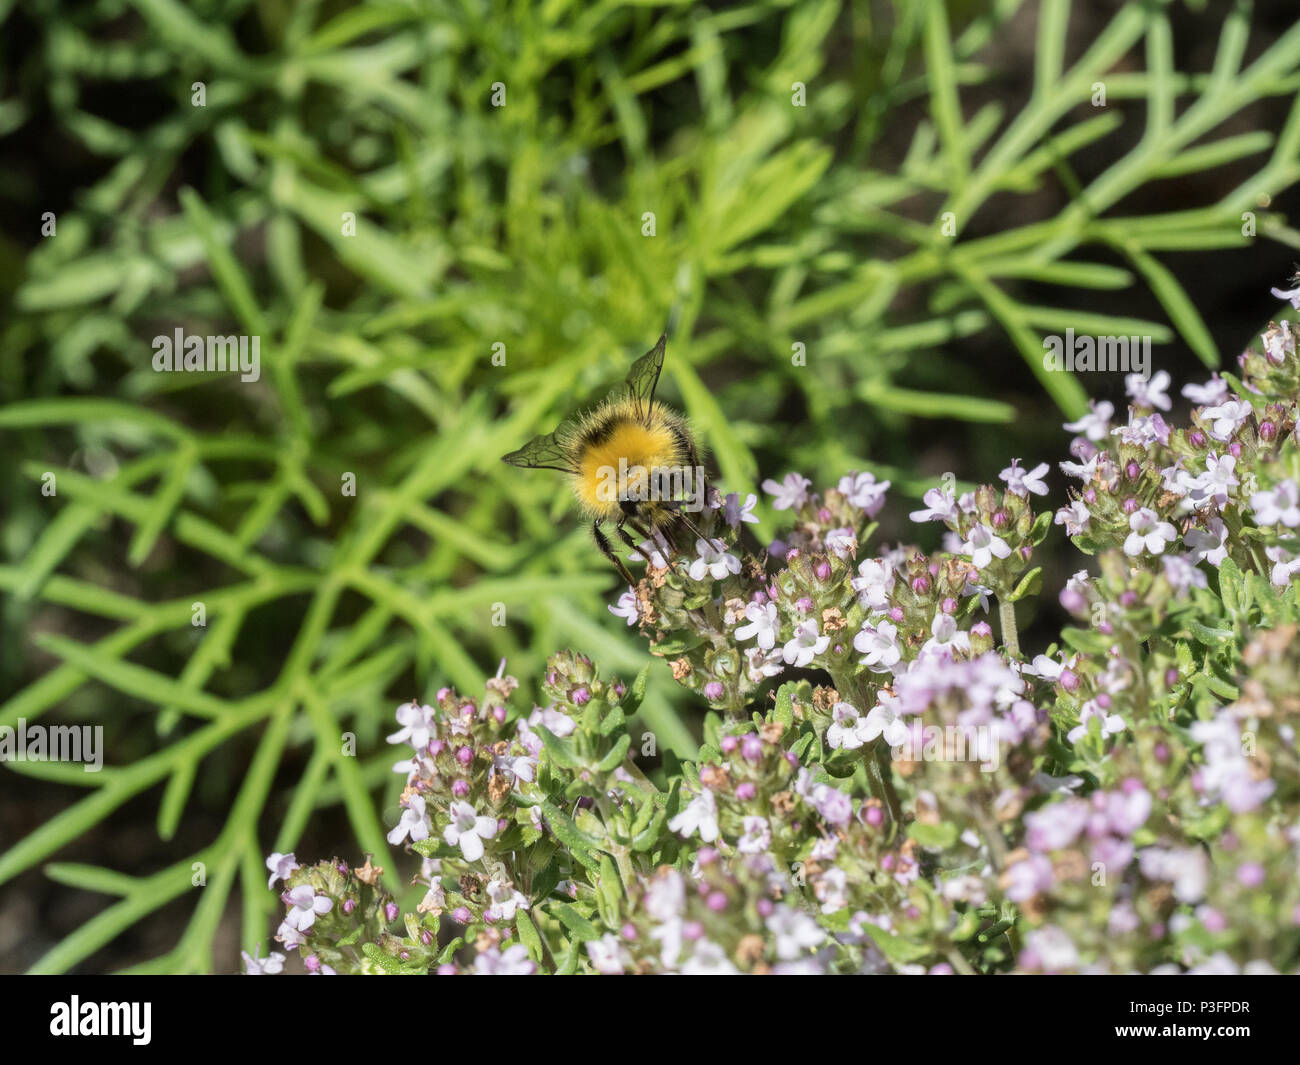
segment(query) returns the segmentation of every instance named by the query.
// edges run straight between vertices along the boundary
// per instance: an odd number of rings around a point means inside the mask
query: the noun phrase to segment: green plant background
[[[1078,416],[1089,394],[1121,395],[1119,380],[1042,373],[1044,333],[1147,334],[1178,383],[1234,356],[1275,309],[1266,288],[1284,281],[1300,238],[1285,219],[1286,192],[1300,177],[1300,27],[1281,5],[1039,2],[547,3],[0,0],[0,253],[3,537],[0,719],[103,725],[108,766],[99,775],[52,763],[7,764],[0,774],[0,970],[229,971],[273,926],[262,858],[271,850],[375,856],[396,888],[407,865],[383,840],[399,789],[385,737],[395,704],[448,683],[474,691],[503,659],[529,692],[548,652],[570,645],[628,677],[647,660],[643,644],[605,609],[616,584],[551,474],[506,468],[499,457],[613,383],[671,321],[663,394],[691,416],[726,487],[744,492],[796,468],[825,485],[854,467],[894,481],[885,539],[906,535],[906,506],[942,471],[988,480],[1012,457],[1063,458],[1062,415]],[[176,330],[261,336],[262,380],[152,372],[150,338]],[[660,743],[690,753],[701,711],[659,670],[641,711]]]

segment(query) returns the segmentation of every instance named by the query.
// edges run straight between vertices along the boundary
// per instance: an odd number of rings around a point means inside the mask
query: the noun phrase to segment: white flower
[[[859,576],[851,579],[851,587],[858,593],[860,603],[875,612],[882,612],[888,608],[888,596],[893,589],[895,582],[892,565],[885,559],[867,559],[859,564],[858,571]]]
[[[764,491],[774,497],[773,507],[778,510],[797,509],[807,501],[807,490],[812,482],[798,473],[788,473],[780,484],[770,478],[760,485]]]
[[[779,618],[776,604],[769,602],[761,604],[752,602],[745,607],[745,615],[749,623],[737,628],[735,634],[738,640],[743,641],[757,637],[757,646],[764,651],[771,650],[774,646],[779,627]]]
[[[1220,404],[1204,408],[1201,416],[1212,421],[1210,436],[1223,442],[1229,440],[1238,427],[1251,415],[1252,409],[1249,403],[1237,400],[1227,400]]]
[[[446,905],[446,899],[445,890],[442,886],[442,876],[435,875],[431,878],[429,887],[421,901],[417,906],[417,913],[432,913],[436,916],[442,912]]]
[[[333,906],[333,900],[324,895],[315,895],[312,887],[308,884],[303,884],[287,893],[286,900],[290,906],[285,921],[291,928],[303,933],[312,927],[317,916],[329,912]]]
[[[412,842],[426,839],[431,832],[426,812],[426,802],[423,796],[413,795],[409,800],[407,807],[403,810],[398,823],[387,835],[388,843],[395,845],[400,843],[409,835]]]
[[[300,867],[292,853],[286,853],[274,852],[267,858],[265,863],[267,868],[272,874],[267,883],[268,890],[273,889],[276,880],[283,879],[287,882],[288,876],[295,870]]]
[[[992,528],[980,522],[972,528],[961,548],[962,553],[968,555],[976,568],[982,570],[990,565],[994,557],[1001,559],[1007,558],[1011,552],[1010,546],[1002,539],[995,534]]]
[[[1082,499],[1075,499],[1068,505],[1059,509],[1055,514],[1054,524],[1059,525],[1065,524],[1067,535],[1074,536],[1086,533],[1089,529],[1091,514],[1087,506]]]
[[[1271,288],[1270,293],[1275,297],[1281,300],[1286,300],[1290,301],[1294,309],[1300,310],[1300,283],[1297,283],[1297,287],[1288,290],[1284,290],[1276,288]]]
[[[863,654],[860,662],[870,667],[875,672],[886,672],[901,660],[901,651],[897,643],[897,626],[886,620],[881,620],[874,626],[865,624],[854,639],[854,648]]]
[[[785,903],[778,903],[766,920],[767,931],[772,936],[778,958],[787,962],[798,958],[808,950],[819,946],[826,939],[826,934],[811,916],[794,909]]]
[[[1047,925],[1026,934],[1026,948],[1036,955],[1043,969],[1048,972],[1057,973],[1077,967],[1080,961],[1077,949],[1067,934],[1058,927]]]
[[[764,853],[768,850],[771,840],[770,828],[766,818],[755,815],[748,815],[743,818],[743,834],[737,843],[737,850],[743,854],[759,854]]]
[[[1072,743],[1089,734],[1088,723],[1094,717],[1099,719],[1101,724],[1101,738],[1105,739],[1122,731],[1127,727],[1122,717],[1116,714],[1109,714],[1094,700],[1086,701],[1080,711],[1080,724],[1068,732],[1068,738]]]
[[[1100,464],[1106,459],[1105,452],[1096,452],[1085,463],[1074,463],[1066,461],[1059,462],[1058,466],[1066,475],[1080,480],[1086,483],[1091,482]]]
[[[832,722],[828,727],[825,734],[826,741],[832,749],[855,749],[861,747],[869,737],[863,736],[864,724],[856,708],[848,703],[836,702],[832,710]]]
[[[683,975],[735,975],[739,972],[729,959],[723,947],[706,938],[701,938],[695,942],[691,957],[679,968]]]
[[[475,972],[480,975],[530,975],[536,973],[536,964],[528,957],[527,948],[521,943],[515,943],[503,950],[493,947],[479,953],[474,960]]]
[[[1112,435],[1119,436],[1124,443],[1141,447],[1148,447],[1154,443],[1167,444],[1170,431],[1169,426],[1157,412],[1147,416],[1136,415],[1134,408],[1130,408],[1128,425],[1112,429]]]
[[[821,912],[825,914],[832,914],[848,906],[847,874],[844,869],[833,866],[816,879],[813,885],[816,896],[822,903]]]
[[[760,648],[755,647],[746,650],[746,664],[747,674],[752,683],[759,684],[763,679],[778,675],[784,671],[783,662],[783,652],[780,648],[765,652]]]
[[[1236,458],[1229,454],[1221,457],[1212,452],[1206,458],[1206,470],[1191,482],[1193,501],[1199,506],[1210,499],[1221,509],[1229,502],[1230,490],[1240,483],[1234,471]]]
[[[829,530],[824,537],[824,542],[827,549],[838,558],[849,561],[856,557],[858,546],[854,531],[850,528],[846,527]]]
[[[278,952],[271,952],[266,959],[259,958],[260,944],[253,956],[241,950],[241,956],[245,963],[245,975],[274,975],[282,972],[285,959],[285,955]]]
[[[1047,463],[1041,463],[1031,471],[1022,470],[1019,466],[1019,459],[1013,459],[1011,465],[1000,472],[999,477],[1007,483],[1009,492],[1028,498],[1029,494],[1044,495],[1049,491],[1042,478],[1050,468]]]
[[[677,870],[671,868],[652,879],[646,890],[644,905],[647,912],[657,922],[667,922],[679,916],[685,905],[685,882],[682,876]]]
[[[620,975],[624,973],[631,960],[624,946],[615,933],[606,933],[599,938],[588,941],[585,945],[593,967],[598,972],[604,975]]]
[[[891,483],[890,481],[876,482],[874,475],[868,472],[860,472],[847,475],[841,478],[837,486],[850,504],[865,511],[869,517],[874,517],[883,504],[885,494]]]
[[[491,903],[487,913],[495,921],[510,921],[514,919],[517,910],[527,910],[529,906],[528,899],[508,881],[500,878],[493,878],[487,885],[486,891]]]
[[[880,701],[868,713],[863,723],[863,737],[867,742],[883,735],[886,744],[891,747],[896,747],[905,743],[908,737],[908,728],[888,703],[894,700],[886,698],[886,693],[882,692],[878,697]]]
[[[1128,556],[1135,557],[1145,550],[1153,554],[1161,554],[1168,543],[1172,543],[1178,535],[1172,524],[1160,521],[1158,516],[1151,508],[1141,507],[1130,516],[1129,523],[1131,532],[1125,541],[1123,549]]]
[[[782,653],[785,663],[800,668],[808,666],[816,656],[824,653],[829,645],[829,637],[819,635],[817,620],[808,619],[796,625],[793,638],[784,645]]]
[[[1282,547],[1267,547],[1265,551],[1266,556],[1275,563],[1271,570],[1271,584],[1280,587],[1285,587],[1290,583],[1294,575],[1300,568],[1300,556],[1293,556]]]
[[[621,594],[615,606],[611,605],[607,608],[614,616],[625,618],[628,626],[635,624],[639,617],[638,602],[634,591],[630,586],[627,591]]]
[[[757,496],[751,493],[747,495],[745,503],[740,504],[738,493],[733,492],[729,494],[715,505],[723,511],[723,519],[731,529],[738,529],[741,523],[758,523],[759,519],[752,512],[757,503]]]
[[[1197,527],[1188,528],[1183,537],[1184,543],[1192,552],[1188,559],[1193,562],[1206,561],[1218,568],[1227,556],[1226,542],[1228,531],[1222,519],[1218,517],[1210,517],[1207,522],[1208,530]]]
[[[704,789],[687,807],[676,815],[669,823],[670,830],[688,838],[698,832],[703,843],[712,843],[717,840],[719,832],[716,803],[712,790]]]
[[[1207,576],[1196,566],[1194,556],[1176,555],[1172,554],[1162,557],[1162,563],[1165,577],[1179,595],[1183,595],[1192,587],[1203,588],[1207,587]]]
[[[443,838],[451,846],[459,846],[466,861],[475,861],[482,857],[484,850],[482,840],[492,838],[497,832],[497,820],[491,817],[477,815],[475,808],[467,802],[459,801],[451,804],[449,811],[452,821],[444,830]]]
[[[432,738],[433,726],[433,709],[426,705],[419,705],[413,701],[397,707],[396,716],[401,728],[398,732],[392,734],[387,737],[387,743],[408,743],[418,751],[426,748]]]
[[[1063,664],[1043,654],[1039,654],[1033,659],[1032,663],[1021,666],[1021,673],[1036,676],[1054,682],[1058,679],[1065,668]]]
[[[1289,528],[1295,528],[1300,525],[1300,492],[1295,481],[1287,479],[1280,482],[1274,489],[1252,493],[1250,503],[1256,525],[1268,526],[1280,523]]]
[[[688,573],[693,581],[703,581],[707,575],[716,580],[725,579],[728,574],[738,574],[741,569],[740,559],[726,552],[726,545],[719,539],[708,540],[696,539],[696,548],[698,557],[691,562]]]
[[[1196,404],[1201,405],[1212,405],[1220,403],[1229,396],[1227,383],[1216,374],[1203,385],[1189,384],[1182,387],[1182,394]]]
[[[1148,380],[1139,373],[1130,374],[1125,377],[1126,393],[1138,407],[1155,408],[1167,411],[1171,409],[1172,403],[1166,393],[1171,381],[1170,376],[1165,370],[1160,370]]]
[[[1141,873],[1149,879],[1173,883],[1175,899],[1184,903],[1195,903],[1203,897],[1209,881],[1209,866],[1203,852],[1198,847],[1174,848],[1147,847],[1138,853],[1138,860]]]
[[[1110,420],[1114,412],[1114,405],[1108,401],[1090,402],[1090,412],[1075,422],[1063,424],[1066,430],[1084,435],[1089,440],[1096,443],[1105,439],[1110,429]]]
[[[1294,355],[1297,337],[1291,333],[1291,322],[1285,321],[1273,324],[1261,337],[1265,355],[1273,364],[1280,365],[1285,363],[1288,357]]]
[[[956,652],[969,650],[970,646],[968,633],[958,628],[955,618],[948,614],[938,612],[932,622],[931,637],[922,647],[920,653],[926,655],[945,654],[950,657]]]
[[[565,738],[574,732],[577,724],[576,720],[565,713],[552,707],[536,708],[530,713],[527,724],[531,727],[536,727],[539,723],[558,738]]]
[[[939,488],[931,488],[923,494],[923,501],[926,505],[926,509],[910,512],[910,519],[915,522],[922,522],[931,520],[948,521],[957,519],[957,503],[953,497]]]
[[[639,548],[627,556],[628,560],[645,564],[648,554],[650,565],[657,569],[668,569],[668,559],[672,552],[661,530],[653,530],[651,537],[642,543]]]

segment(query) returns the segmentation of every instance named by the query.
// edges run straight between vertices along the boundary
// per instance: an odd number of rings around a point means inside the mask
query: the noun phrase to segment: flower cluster
[[[775,540],[755,538],[757,496],[714,493],[689,537],[661,528],[631,556],[646,572],[612,607],[709,709],[692,758],[632,743],[649,670],[627,687],[572,651],[553,656],[538,688],[542,705],[520,700],[515,680],[499,673],[479,699],[445,691],[397,708],[404,786],[388,842],[413,849],[419,863],[405,914],[380,885],[379,870],[271,856],[287,912],[276,939],[315,972],[566,973],[958,972],[1286,972],[1300,967],[1300,683],[1300,610],[1294,578],[1300,571],[1300,363],[1289,324],[1279,324],[1229,372],[1183,390],[1194,405],[1185,421],[1174,419],[1168,374],[1129,378],[1126,418],[1102,401],[1065,428],[1076,434],[1061,470],[1075,484],[1063,508],[1035,513],[1050,467],[1011,461],[995,485],[930,489],[912,520],[943,525],[940,551],[902,544],[868,550],[890,484],[858,471],[821,490],[797,472],[762,487],[787,522]],[[1035,555],[1055,524],[1091,559],[1058,593],[1071,622],[1048,647],[1021,652],[1015,605],[1041,590]],[[279,972],[285,956],[246,957],[250,972]]]

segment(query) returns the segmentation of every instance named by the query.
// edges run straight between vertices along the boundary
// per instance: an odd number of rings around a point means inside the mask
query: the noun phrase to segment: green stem
[[[902,825],[902,808],[892,778],[892,770],[888,770],[881,762],[884,749],[879,738],[872,743],[867,753],[866,760],[867,772],[873,796],[882,802],[886,808],[892,821],[901,831]]]
[[[999,614],[1003,644],[1012,658],[1021,658],[1018,638],[1018,634],[1015,616],[1014,603],[1004,599],[999,599]]]

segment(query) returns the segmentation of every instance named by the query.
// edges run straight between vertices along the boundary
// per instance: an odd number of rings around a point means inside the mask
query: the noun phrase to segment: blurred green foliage
[[[1257,210],[1259,235],[1293,236],[1260,202],[1300,178],[1300,104],[1281,129],[1213,134],[1261,98],[1295,95],[1300,79],[1300,25],[1244,63],[1252,7],[1232,4],[1210,72],[1175,70],[1167,2],[1123,3],[1098,37],[1067,62],[1068,0],[1038,2],[1033,90],[1021,107],[964,101],[999,75],[985,54],[1023,4],[781,2],[728,5],[414,0],[383,3],[0,0],[0,24],[31,37],[0,89],[0,133],[19,138],[50,122],[86,178],[40,241],[44,195],[15,168],[0,179],[4,200],[24,204],[26,230],[4,235],[0,435],[13,459],[3,470],[4,725],[50,713],[108,728],[110,768],[88,777],[77,766],[31,763],[6,768],[86,792],[0,854],[0,884],[44,863],[139,794],[157,798],[157,835],[171,841],[192,801],[216,807],[226,827],[206,847],[142,878],[66,862],[44,865],[49,877],[110,896],[109,906],[37,962],[43,972],[73,967],[190,886],[193,861],[205,862],[208,882],[176,947],[143,967],[168,972],[211,968],[213,936],[238,883],[248,949],[268,932],[263,852],[292,849],[315,810],[338,804],[396,884],[374,796],[395,807],[394,757],[383,741],[396,702],[450,683],[472,692],[503,657],[518,677],[535,676],[550,650],[571,645],[629,676],[646,658],[642,644],[604,611],[613,580],[551,475],[503,467],[499,457],[615,381],[672,318],[664,392],[693,418],[725,487],[743,492],[794,467],[832,480],[852,467],[874,469],[911,494],[924,487],[899,429],[915,417],[1004,424],[1016,413],[982,374],[947,357],[944,344],[985,332],[1005,338],[1062,413],[1079,414],[1086,394],[1072,376],[1043,373],[1041,334],[1065,330],[1180,338],[1210,366],[1219,360],[1205,323],[1160,253],[1247,245],[1240,214]],[[150,338],[175,330],[261,336],[262,380],[152,372]],[[1253,176],[1216,202],[1130,218],[1115,208],[1147,183],[1245,160]],[[640,714],[665,746],[692,750],[697,715],[660,674]],[[975,225],[993,196],[1032,201],[1048,182],[1068,191],[1065,210],[989,233]],[[1166,323],[1079,309],[1077,294],[1143,284],[1158,298]],[[1069,159],[1082,150],[1111,155],[1095,180],[1080,181]],[[1146,101],[1140,137],[1122,139],[1124,101]],[[1027,303],[1023,283],[1057,286],[1061,302]],[[798,435],[770,433],[792,403],[800,414]],[[908,147],[895,167],[882,146],[901,135]]]

